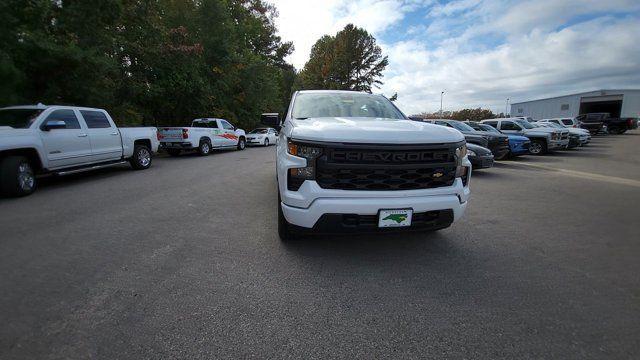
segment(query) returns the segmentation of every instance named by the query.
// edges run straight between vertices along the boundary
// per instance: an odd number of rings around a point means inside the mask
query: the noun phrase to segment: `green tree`
[[[388,57],[382,55],[382,50],[376,43],[376,39],[365,30],[350,24],[334,36],[326,35],[319,39],[312,48],[309,60],[299,75],[300,79],[298,86],[304,89],[332,89],[351,90],[371,92],[372,87],[378,87],[383,83],[380,79],[384,70],[388,64]]]
[[[452,112],[449,118],[463,121],[468,120],[475,121],[479,121],[487,119],[495,118],[496,116],[491,110],[479,108],[473,109],[464,109]]]
[[[67,0],[5,0],[0,3],[0,105],[39,102],[103,107],[109,110],[119,124],[143,124],[174,125],[185,124],[195,117],[223,117],[249,128],[258,124],[260,112],[281,111],[288,102],[296,71],[284,60],[293,50],[292,44],[281,41],[275,26],[276,8],[262,0],[99,0],[88,1]]]

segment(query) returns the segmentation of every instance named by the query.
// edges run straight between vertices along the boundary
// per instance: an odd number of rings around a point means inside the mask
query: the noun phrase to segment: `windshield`
[[[464,123],[459,121],[452,120],[447,122],[457,130],[462,131],[474,131],[474,129],[470,126]]]
[[[500,131],[499,131],[495,128],[489,125],[483,124],[479,124],[480,128],[484,131],[496,133],[500,134]]]
[[[259,129],[255,129],[250,132],[250,134],[266,134],[268,131],[268,129],[260,128]]]
[[[6,126],[18,129],[19,128],[28,128],[43,110],[41,109],[5,109],[0,111],[0,127]]]
[[[526,120],[520,119],[515,120],[517,123],[526,129],[532,129],[536,127],[534,126]]]
[[[298,119],[305,119],[315,117],[362,117],[377,118],[400,119],[406,119],[401,112],[397,110],[393,104],[387,99],[382,96],[362,93],[319,92],[315,93],[300,93],[296,96],[292,114],[293,118]]]

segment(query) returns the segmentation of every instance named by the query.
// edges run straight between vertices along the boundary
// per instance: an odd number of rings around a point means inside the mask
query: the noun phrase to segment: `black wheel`
[[[166,149],[167,153],[171,156],[179,156],[181,154],[181,150],[179,149]]]
[[[241,137],[240,137],[237,145],[237,149],[240,150],[244,150],[246,146],[246,142],[245,138]]]
[[[37,184],[34,170],[32,165],[26,157],[20,156],[8,156],[0,160],[0,194],[10,197],[26,196],[34,192]]]
[[[149,148],[145,145],[135,145],[133,155],[130,161],[131,166],[136,170],[142,170],[147,169],[151,166],[152,160],[152,154]]]
[[[269,139],[267,138],[265,138],[264,145],[266,147],[270,146],[269,145]]]
[[[199,155],[203,156],[207,156],[210,154],[211,150],[211,143],[207,140],[202,140],[199,145],[198,150]]]
[[[542,140],[538,139],[532,139],[530,144],[529,151],[532,155],[541,155],[545,153],[546,153],[547,149],[546,148],[546,142]]]
[[[287,241],[294,240],[295,238],[291,231],[291,226],[284,216],[282,209],[280,195],[278,190],[278,200],[277,204],[278,212],[278,234],[281,241]]]

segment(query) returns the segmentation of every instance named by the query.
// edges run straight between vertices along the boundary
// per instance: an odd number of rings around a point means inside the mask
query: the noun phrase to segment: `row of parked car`
[[[591,119],[596,117],[583,116],[576,118],[558,118],[535,120],[529,117],[518,117],[489,119],[478,122],[443,119],[424,119],[416,117],[410,117],[414,120],[431,123],[456,129],[464,135],[467,143],[469,159],[475,169],[479,169],[492,167],[495,160],[515,157],[527,154],[542,155],[555,150],[569,149],[587,145],[594,134],[607,133],[613,123],[609,121],[609,127],[605,122],[601,122],[599,127],[593,126],[593,122],[587,123],[578,120],[587,118]],[[624,129],[620,123],[616,123],[611,133],[620,134],[629,129],[637,129],[637,119],[626,120]],[[601,121],[604,117],[598,117]]]
[[[185,151],[196,151],[201,155],[207,155],[214,149],[244,149],[247,144],[268,146],[276,143],[276,133],[274,129],[259,128],[247,134],[224,119],[205,118],[194,120],[190,127],[153,127],[119,128],[105,109],[39,104],[33,105],[8,107],[0,109],[0,196],[24,196],[33,193],[37,187],[37,176],[42,175],[64,175],[111,166],[129,163],[135,170],[144,170],[151,166],[154,154],[161,148],[171,155],[176,156]]]
[[[0,109],[0,195],[21,196],[31,194],[36,188],[36,175],[47,174],[62,175],[126,163],[130,163],[134,169],[142,170],[151,166],[153,154],[163,148],[169,155],[177,156],[186,151],[196,151],[204,157],[216,149],[234,149],[243,150],[248,145],[268,146],[277,143],[278,131],[272,127],[259,128],[247,133],[224,119],[212,118],[196,118],[189,127],[160,127],[118,128],[108,112],[102,109],[68,106],[48,106],[40,104],[31,106],[17,106]],[[588,114],[577,118],[544,119],[537,121],[524,117],[492,119],[475,122],[440,119],[412,119],[453,128],[464,134],[468,148],[469,159],[476,169],[491,167],[496,160],[528,154],[540,155],[549,151],[586,145],[591,139],[592,134],[609,131],[617,134],[637,127],[637,120],[610,119],[606,114]],[[278,114],[264,114],[268,117]]]

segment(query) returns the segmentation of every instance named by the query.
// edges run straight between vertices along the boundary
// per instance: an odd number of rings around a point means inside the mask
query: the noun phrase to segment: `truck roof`
[[[44,110],[50,108],[70,109],[93,110],[99,110],[101,111],[105,109],[86,107],[66,105],[45,105],[40,103],[35,105],[18,105],[0,108],[0,110],[17,109],[25,109]]]
[[[361,91],[345,90],[300,90],[296,92],[299,93],[336,93],[355,94],[376,95],[382,95],[380,94],[372,94],[365,92]]]

